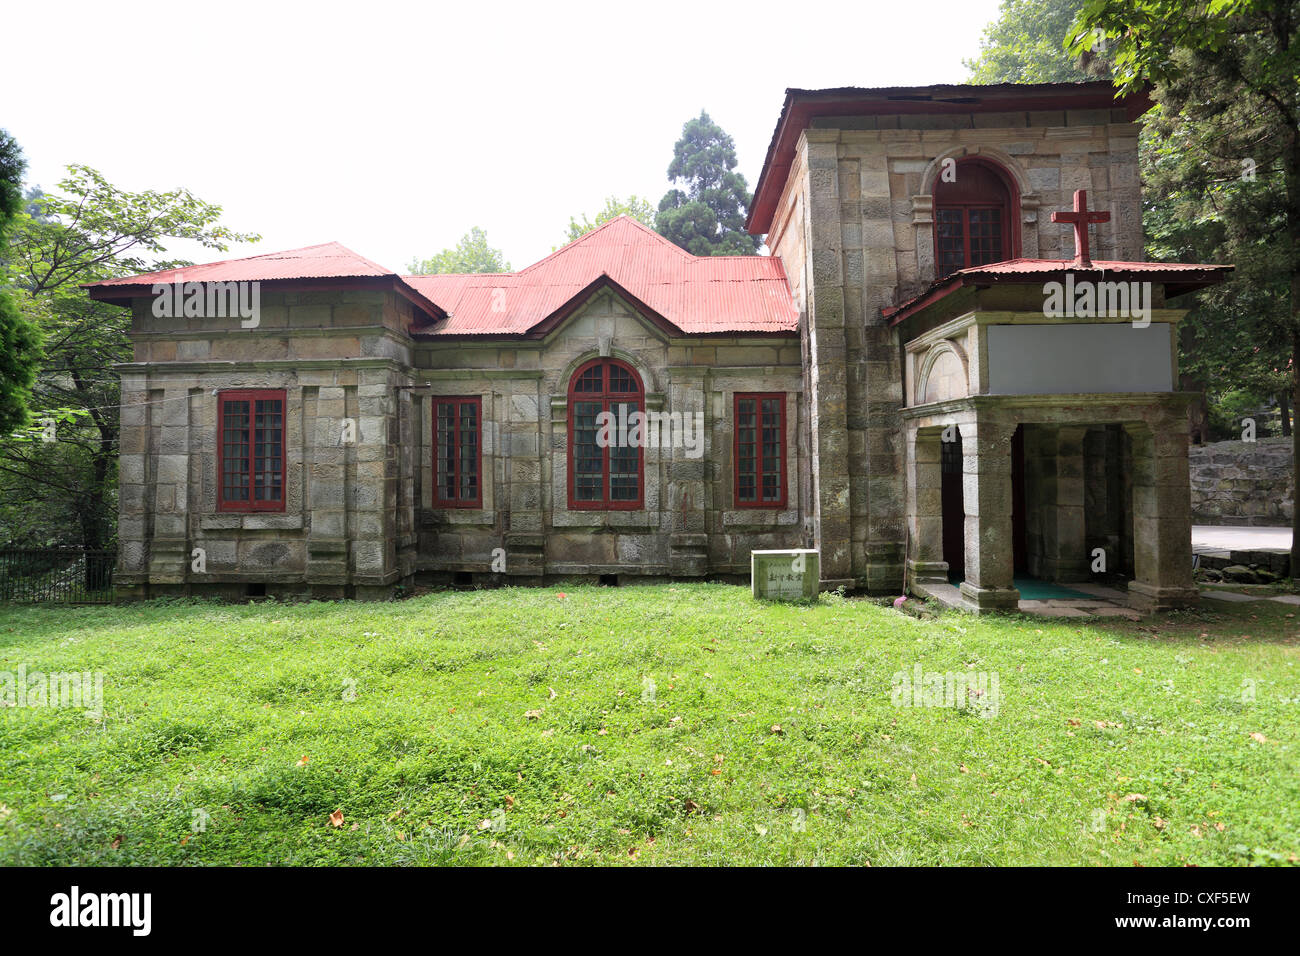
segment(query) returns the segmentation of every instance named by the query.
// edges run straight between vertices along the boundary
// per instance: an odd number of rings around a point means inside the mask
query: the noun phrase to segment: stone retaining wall
[[[1291,438],[1281,439],[1262,439],[1256,442],[1228,441],[1192,447],[1189,455],[1193,522],[1197,524],[1255,526],[1290,525],[1293,512],[1293,486]]]

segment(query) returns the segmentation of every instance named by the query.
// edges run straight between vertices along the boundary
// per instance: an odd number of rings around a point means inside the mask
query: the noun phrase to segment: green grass
[[[1142,624],[947,614],[923,621],[871,602],[827,596],[811,607],[756,604],[743,587],[686,583],[677,586],[444,592],[390,604],[164,602],[106,608],[0,609],[0,670],[104,671],[103,719],[62,708],[0,707],[0,863],[51,864],[1144,864],[1286,864],[1300,855],[1300,638],[1295,609],[1273,602],[1212,608]],[[919,662],[926,671],[996,672],[1000,691],[997,716],[980,717],[973,708],[894,706],[891,678]]]

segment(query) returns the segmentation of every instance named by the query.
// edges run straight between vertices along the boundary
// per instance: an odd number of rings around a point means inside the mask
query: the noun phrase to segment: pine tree
[[[684,124],[682,136],[675,145],[673,159],[668,169],[668,177],[675,187],[680,182],[684,188],[671,188],[661,200],[655,222],[656,231],[684,249],[698,256],[756,254],[761,241],[744,230],[747,210],[752,198],[744,176],[734,171],[737,161],[734,140],[703,112]]]

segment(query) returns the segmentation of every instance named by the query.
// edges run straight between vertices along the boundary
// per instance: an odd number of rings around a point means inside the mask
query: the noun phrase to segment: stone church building
[[[819,548],[822,587],[925,594],[976,610],[1016,607],[1018,578],[1050,582],[1125,581],[1132,606],[1149,611],[1192,602],[1186,394],[1177,391],[1177,310],[1167,300],[1221,280],[1228,266],[1143,263],[1137,120],[1147,102],[1116,99],[1109,83],[787,91],[746,224],[769,256],[696,258],[626,217],[609,223],[515,274],[402,276],[335,243],[92,284],[91,297],[133,309],[134,362],[122,367],[118,588],[130,595],[209,593],[385,597],[411,584],[536,584],[572,576],[604,581],[748,577],[751,549]]]

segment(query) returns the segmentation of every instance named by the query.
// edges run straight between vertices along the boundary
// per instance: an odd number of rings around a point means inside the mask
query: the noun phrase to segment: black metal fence
[[[43,603],[88,604],[111,603],[113,599],[112,577],[116,559],[116,551],[60,548],[56,549],[0,549],[0,603]]]

